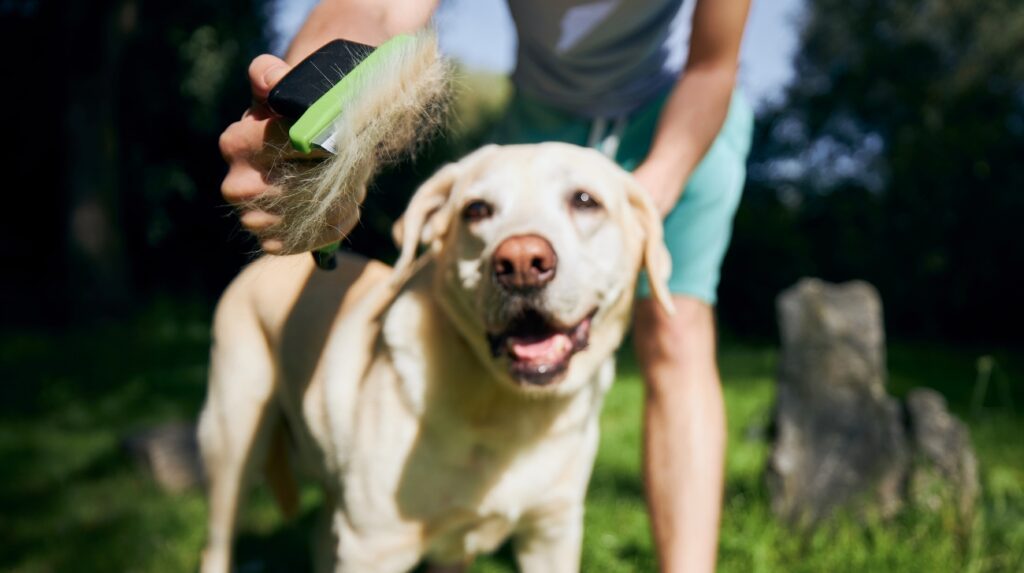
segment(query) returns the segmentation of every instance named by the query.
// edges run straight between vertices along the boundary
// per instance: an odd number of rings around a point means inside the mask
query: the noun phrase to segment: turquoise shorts
[[[732,99],[728,115],[718,136],[691,176],[679,201],[664,221],[665,240],[671,255],[673,268],[669,283],[670,291],[675,294],[691,296],[711,304],[715,303],[721,265],[730,240],[733,220],[742,192],[753,128],[753,111],[741,94],[735,93]],[[517,94],[512,101],[506,114],[496,127],[490,140],[503,144],[559,141],[601,148],[627,170],[634,170],[647,155],[666,94],[617,122],[605,122],[577,116]],[[617,148],[611,154],[606,135],[613,130],[617,136]],[[643,277],[639,286],[639,296],[650,296],[649,287]]]

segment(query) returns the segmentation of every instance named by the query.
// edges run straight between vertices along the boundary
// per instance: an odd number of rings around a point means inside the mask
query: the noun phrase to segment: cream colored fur
[[[615,372],[613,354],[627,329],[637,274],[645,265],[660,300],[670,305],[664,283],[669,272],[659,219],[647,196],[627,174],[595,151],[555,143],[532,146],[488,147],[442,170],[418,190],[396,232],[404,250],[396,268],[351,256],[343,257],[336,272],[315,271],[309,256],[266,257],[249,266],[228,288],[216,311],[209,392],[200,423],[200,442],[209,477],[210,525],[202,572],[228,572],[238,507],[247,485],[272,450],[270,481],[279,490],[292,470],[316,478],[325,488],[328,518],[321,530],[317,563],[319,570],[350,573],[405,572],[422,559],[445,565],[468,563],[474,555],[492,551],[511,535],[522,571],[564,573],[579,570],[584,496],[598,442],[598,412]],[[576,353],[562,379],[541,388],[517,383],[486,345],[486,332],[500,325],[503,293],[489,274],[491,252],[507,237],[528,233],[545,237],[559,256],[557,274],[538,301],[550,315],[570,325],[595,308],[588,348]],[[469,225],[459,215],[469,200],[486,200],[494,206],[494,217]],[[604,206],[584,213],[571,207],[571,196],[584,189]],[[288,448],[267,446],[283,433]]]

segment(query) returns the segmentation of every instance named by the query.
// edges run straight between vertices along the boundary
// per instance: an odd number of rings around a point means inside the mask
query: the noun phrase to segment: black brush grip
[[[342,39],[338,39],[326,44],[299,63],[270,91],[267,102],[273,112],[293,121],[299,119],[311,105],[321,97],[364,60],[375,48],[367,45]]]

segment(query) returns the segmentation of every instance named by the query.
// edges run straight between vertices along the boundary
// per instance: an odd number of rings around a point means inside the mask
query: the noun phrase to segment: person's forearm
[[[651,148],[642,165],[652,180],[658,180],[660,188],[651,192],[671,194],[667,197],[656,197],[659,205],[674,205],[691,173],[712,144],[725,121],[736,80],[736,69],[720,66],[709,66],[705,68],[688,69],[677,83],[662,111]]]
[[[324,0],[314,7],[292,42],[284,58],[290,65],[296,63],[330,40],[341,38],[375,46],[398,34],[413,31],[424,26],[429,20],[438,0]]]
[[[667,215],[678,200],[686,182],[717,136],[726,118],[736,81],[741,41],[751,0],[697,0],[693,18],[693,28],[687,65],[662,110],[649,154],[634,173],[640,182],[647,187],[663,215]]]

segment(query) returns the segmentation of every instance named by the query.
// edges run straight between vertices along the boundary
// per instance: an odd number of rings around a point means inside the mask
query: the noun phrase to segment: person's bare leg
[[[638,301],[635,313],[635,346],[646,384],[644,453],[645,484],[654,538],[662,572],[711,573],[715,568],[723,486],[726,427],[723,396],[717,367],[713,308],[693,297],[673,296],[677,313],[671,317],[650,299]]]

